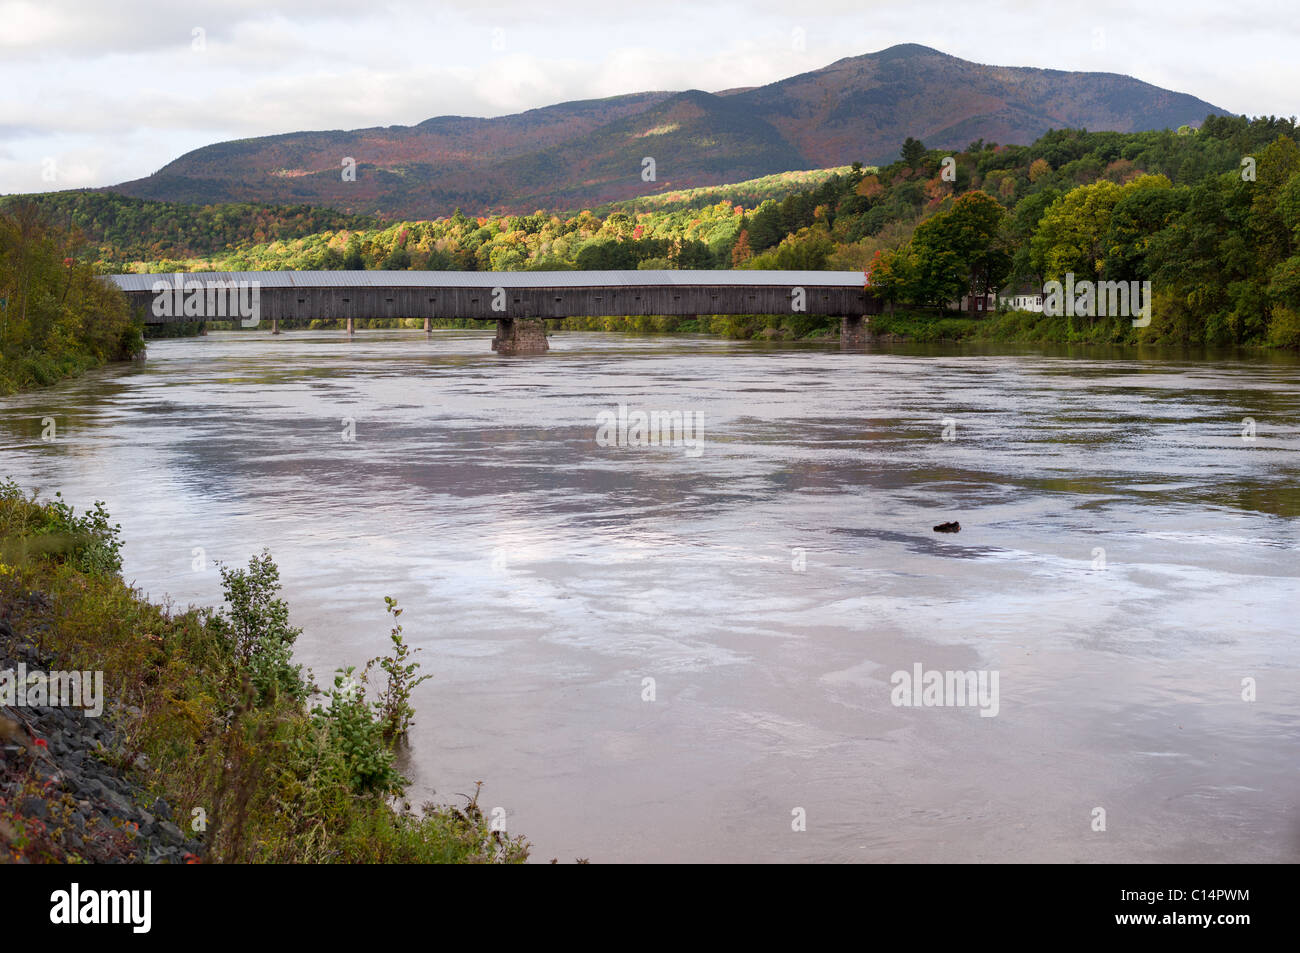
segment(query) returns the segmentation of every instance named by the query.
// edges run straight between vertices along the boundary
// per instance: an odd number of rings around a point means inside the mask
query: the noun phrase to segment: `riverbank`
[[[55,383],[108,363],[129,360],[144,351],[142,330],[131,318],[125,297],[96,277],[93,266],[77,257],[84,242],[78,233],[53,226],[35,205],[18,202],[10,212],[0,212],[0,396]]]
[[[1147,328],[1134,328],[1129,320],[1110,318],[1074,318],[1023,311],[1005,311],[974,317],[955,312],[899,310],[869,317],[869,335],[874,340],[888,342],[941,343],[1063,344],[1235,346],[1230,337],[1206,341],[1189,338],[1182,326],[1154,320]],[[819,315],[707,315],[695,317],[644,316],[569,317],[553,326],[554,331],[654,334],[710,334],[729,339],[786,341],[838,339],[840,319]],[[374,319],[355,321],[356,329],[422,329],[423,319]],[[147,327],[147,338],[197,336],[201,327],[196,323]],[[467,329],[492,330],[495,322],[469,319],[439,319],[430,322],[433,330]],[[344,322],[321,319],[307,322],[281,322],[282,330],[341,330]],[[1259,349],[1293,350],[1300,346],[1300,337],[1278,337]],[[237,330],[233,322],[210,322],[209,330]]]
[[[870,317],[870,330],[873,337],[882,340],[922,343],[963,342],[1031,344],[1137,344],[1143,341],[1128,321],[1116,319],[1073,319],[1023,311],[996,312],[978,317],[952,313],[902,310]]]
[[[390,654],[358,672],[343,669],[323,691],[291,661],[296,630],[288,626],[288,608],[278,596],[278,571],[267,553],[250,560],[247,570],[222,568],[226,606],[182,611],[149,602],[120,578],[120,533],[101,506],[78,516],[57,497],[43,501],[24,494],[14,483],[0,483],[0,681],[5,746],[0,752],[0,852],[19,861],[258,862],[522,862],[529,855],[526,841],[496,832],[473,798],[462,806],[427,804],[416,810],[405,800],[407,782],[395,768],[413,711],[408,698],[418,668],[402,641],[394,603]],[[76,672],[86,685],[99,684],[98,715],[85,716],[86,695],[57,703],[34,686],[58,684],[42,672]]]
[[[50,633],[49,621],[32,623],[20,637],[7,622],[0,622],[0,671],[18,676],[4,682],[6,696],[0,715],[0,859],[7,862],[98,863],[195,863],[203,849],[200,841],[190,836],[189,818],[179,825],[169,802],[151,792],[126,766],[144,755],[131,753],[128,734],[114,726],[129,723],[141,712],[119,707],[105,708],[92,679],[83,685],[91,690],[79,698],[86,709],[49,705],[48,690],[61,676],[56,658],[37,647]],[[29,605],[46,608],[47,598],[40,591],[25,594]]]
[[[1162,319],[1159,311],[1147,327],[1135,328],[1129,319],[1053,316],[1027,311],[1000,311],[976,317],[955,313],[900,310],[870,317],[870,333],[878,340],[923,343],[954,342],[1021,344],[1100,344],[1117,345],[1235,346],[1235,342],[1227,332],[1207,340],[1190,335],[1186,326],[1176,321]],[[1300,344],[1300,337],[1284,333],[1280,324],[1278,333],[1265,344],[1256,345],[1259,349],[1295,350]]]

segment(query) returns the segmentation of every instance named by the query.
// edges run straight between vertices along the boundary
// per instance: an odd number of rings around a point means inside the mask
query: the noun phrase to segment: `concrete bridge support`
[[[846,315],[841,317],[840,343],[843,348],[860,348],[866,346],[869,330],[869,317],[865,315],[854,316]]]
[[[354,318],[350,317],[346,319],[346,332],[349,336],[353,335],[355,330],[354,323]]]
[[[278,323],[278,318],[272,318],[272,326],[271,333],[274,335],[278,335],[280,331]]]
[[[545,321],[540,319],[502,318],[497,320],[497,332],[492,342],[492,349],[502,356],[544,353],[549,350]]]
[[[431,318],[425,316],[424,321],[424,325],[423,329],[426,334],[431,333]]]

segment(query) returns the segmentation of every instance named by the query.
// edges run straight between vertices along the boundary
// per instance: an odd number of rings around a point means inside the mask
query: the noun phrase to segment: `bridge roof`
[[[426,288],[615,288],[633,286],[789,287],[800,286],[862,289],[867,282],[862,271],[690,270],[614,270],[610,271],[531,271],[493,272],[417,271],[293,271],[207,272],[148,274],[122,274],[105,276],[125,292],[151,292],[159,279],[170,283],[179,277],[186,281],[257,282],[260,288],[331,288],[338,287],[377,288],[417,287]]]

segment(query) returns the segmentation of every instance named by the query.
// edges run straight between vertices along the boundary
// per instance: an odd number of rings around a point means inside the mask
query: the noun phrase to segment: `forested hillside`
[[[0,199],[0,210],[11,210],[21,203],[34,203],[48,221],[79,231],[95,249],[95,260],[107,263],[166,257],[190,257],[223,252],[250,243],[259,243],[301,237],[328,229],[373,227],[377,220],[306,205],[278,206],[249,203],[197,206],[171,202],[153,202],[104,191],[76,190]]]
[[[658,211],[645,199],[627,210],[514,216],[454,216],[368,228],[329,230],[299,238],[249,245],[229,253],[181,260],[146,260],[135,268],[149,271],[367,268],[457,270],[696,268],[862,269],[892,303],[937,308],[973,289],[978,293],[1020,283],[1039,286],[1070,271],[1079,279],[1153,281],[1156,319],[1139,335],[1123,322],[1080,319],[1051,332],[1061,338],[1288,345],[1300,344],[1300,243],[1300,154],[1293,120],[1210,116],[1199,131],[1121,133],[1058,129],[1026,147],[975,142],[956,154],[930,149],[909,138],[898,160],[875,171],[859,166],[827,172],[817,185],[753,206],[723,201],[697,207],[679,198]]]

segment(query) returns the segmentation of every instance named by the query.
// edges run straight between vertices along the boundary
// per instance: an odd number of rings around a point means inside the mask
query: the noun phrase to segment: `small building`
[[[998,297],[998,309],[1003,310],[1014,310],[1036,312],[1042,312],[1044,308],[1044,296],[1042,286],[1029,283],[1024,283],[1017,286],[1007,286],[1000,291]]]
[[[992,294],[976,295],[974,305],[976,313],[985,313],[992,312],[997,306],[996,296]],[[962,313],[969,313],[971,308],[971,299],[970,295],[964,295],[959,300],[947,302],[946,308],[950,311],[958,311]]]

